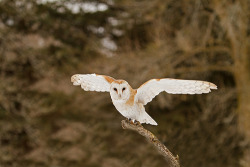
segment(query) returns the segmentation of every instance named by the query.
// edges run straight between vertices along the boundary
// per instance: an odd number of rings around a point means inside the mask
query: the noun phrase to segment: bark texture
[[[123,129],[129,129],[135,131],[146,138],[149,142],[153,144],[158,151],[164,156],[167,162],[169,167],[180,167],[178,154],[176,157],[175,157],[164,144],[160,142],[156,136],[151,132],[143,127],[141,124],[137,123],[134,124],[127,120],[123,120],[121,123]]]

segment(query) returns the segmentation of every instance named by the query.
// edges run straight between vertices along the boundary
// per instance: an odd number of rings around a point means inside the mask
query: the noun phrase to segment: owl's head
[[[130,90],[131,88],[129,84],[124,80],[117,80],[113,82],[112,81],[111,86],[110,93],[112,100],[125,101],[129,99],[130,95]]]

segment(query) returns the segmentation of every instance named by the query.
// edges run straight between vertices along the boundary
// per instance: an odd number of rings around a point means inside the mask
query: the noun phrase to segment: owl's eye
[[[117,88],[113,88],[114,91],[117,91]]]
[[[125,86],[122,90],[122,91],[126,90]]]

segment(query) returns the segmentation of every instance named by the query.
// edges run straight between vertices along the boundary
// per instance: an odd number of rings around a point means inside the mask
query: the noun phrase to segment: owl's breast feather
[[[124,117],[134,119],[136,118],[136,113],[138,113],[138,106],[137,108],[134,102],[134,105],[130,106],[132,105],[127,105],[127,103],[126,102],[114,101],[113,102],[113,103],[115,107]]]

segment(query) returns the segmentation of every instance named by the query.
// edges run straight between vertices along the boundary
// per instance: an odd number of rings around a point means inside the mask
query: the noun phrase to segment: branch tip
[[[154,134],[146,129],[139,123],[134,123],[128,120],[122,120],[121,123],[121,125],[123,129],[127,129],[135,131],[146,138],[149,142],[153,144],[158,151],[164,156],[169,166],[170,167],[180,167],[179,161],[179,157],[177,154],[176,158],[168,149],[164,144],[162,144]]]

